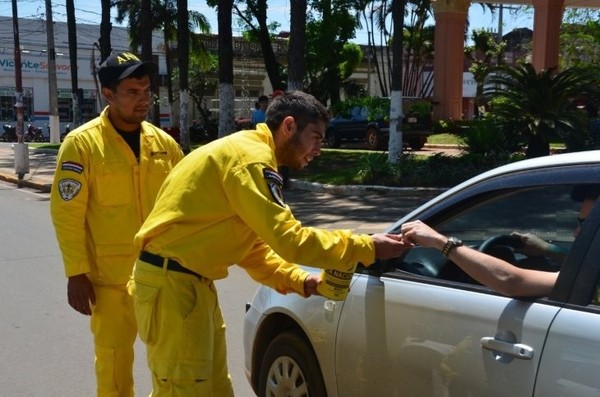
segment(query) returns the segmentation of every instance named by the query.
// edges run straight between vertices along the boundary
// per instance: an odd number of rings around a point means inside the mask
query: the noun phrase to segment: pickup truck
[[[332,118],[326,131],[325,140],[326,144],[331,148],[338,148],[343,142],[364,142],[367,148],[373,150],[386,150],[389,138],[389,124],[385,119],[369,120],[367,108],[357,106],[352,108],[349,115],[340,115]],[[403,134],[403,145],[409,147],[413,150],[421,150],[427,141],[429,135],[433,134],[431,123],[431,118],[424,119],[414,115],[408,114],[403,119],[401,130]]]

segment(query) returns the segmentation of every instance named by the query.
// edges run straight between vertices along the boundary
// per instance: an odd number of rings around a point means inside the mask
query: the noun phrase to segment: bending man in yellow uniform
[[[134,236],[152,208],[159,189],[169,172],[183,156],[177,142],[163,131],[144,121],[151,105],[150,76],[158,70],[155,64],[141,61],[131,53],[112,54],[99,68],[99,77],[102,87],[102,92],[108,103],[101,115],[68,134],[59,151],[56,172],[51,195],[51,212],[68,279],[68,303],[77,311],[85,315],[91,315],[91,327],[95,344],[95,361],[98,396],[125,397],[133,396],[133,346],[136,336],[136,325],[131,298],[125,290],[138,252],[133,243]]]
[[[252,278],[283,293],[295,292],[304,296],[315,295],[320,276],[310,274],[292,263],[299,263],[320,267],[337,266],[341,271],[358,262],[371,265],[375,259],[397,257],[408,249],[399,236],[386,234],[356,235],[347,230],[327,231],[304,226],[293,216],[282,195],[282,179],[276,170],[281,164],[297,170],[304,167],[319,153],[328,120],[328,110],[312,96],[298,92],[276,97],[267,110],[266,123],[259,123],[256,130],[242,131],[212,142],[190,153],[173,171],[164,183],[154,208],[134,240],[141,254],[135,265],[130,290],[134,298],[140,336],[147,346],[148,363],[153,377],[153,396],[233,396],[226,358],[225,327],[213,281],[228,276],[228,266],[236,264],[245,269]]]

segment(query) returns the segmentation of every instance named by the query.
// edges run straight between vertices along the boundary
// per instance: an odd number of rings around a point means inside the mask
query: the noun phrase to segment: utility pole
[[[58,110],[58,102],[57,97],[58,91],[57,87],[56,64],[56,55],[55,48],[51,0],[45,0],[46,12],[46,18],[48,66],[49,101],[50,141],[52,143],[60,143],[60,132]]]
[[[73,113],[73,128],[77,127],[82,124],[81,104],[83,100],[82,93],[78,87],[77,51],[76,24],[74,0],[66,0],[67,21],[68,29],[68,41],[70,62],[72,93]]]
[[[24,131],[23,98],[22,75],[21,53],[18,23],[17,0],[12,0],[13,27],[14,39],[15,81],[15,105],[17,120],[16,130],[18,141],[13,147],[15,158],[15,172],[18,176],[20,182],[23,178],[24,174],[29,172],[29,158],[28,145],[24,143]]]

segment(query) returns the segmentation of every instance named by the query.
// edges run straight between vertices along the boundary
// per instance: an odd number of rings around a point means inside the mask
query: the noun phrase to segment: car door
[[[600,394],[600,334],[600,285],[598,281],[600,270],[600,206],[597,205],[585,221],[580,234],[574,245],[571,253],[563,265],[567,269],[560,272],[566,275],[558,284],[563,284],[553,292],[556,299],[566,298],[569,302],[560,311],[551,325],[540,364],[535,389],[535,397],[577,396],[581,397],[596,396]]]
[[[513,299],[502,296],[478,284],[447,262],[440,251],[419,247],[397,262],[379,263],[357,278],[343,307],[336,345],[336,372],[339,396],[385,395],[390,396],[531,396],[534,392],[535,381],[548,330],[565,302],[549,299]],[[573,242],[572,231],[576,221],[578,207],[569,197],[570,187],[579,179],[585,180],[590,175],[578,174],[576,167],[567,172],[542,170],[524,174],[483,182],[419,212],[411,214],[412,219],[422,219],[446,235],[455,235],[474,247],[493,237],[514,231],[531,232],[568,250]],[[560,265],[549,261],[519,257],[520,262],[557,272]]]

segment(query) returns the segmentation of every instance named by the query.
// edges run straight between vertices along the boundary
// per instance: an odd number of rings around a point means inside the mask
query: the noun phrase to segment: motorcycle
[[[60,135],[60,141],[62,142],[69,133],[71,131],[70,124],[66,124],[64,132]]]
[[[9,124],[4,124],[3,126],[4,132],[1,137],[2,141],[9,142],[17,142],[18,138],[16,132],[16,126],[13,126]]]
[[[44,136],[42,128],[40,128],[35,126],[31,123],[29,123],[27,127],[27,131],[25,134],[25,141],[30,142],[41,142],[46,141],[46,137]]]

